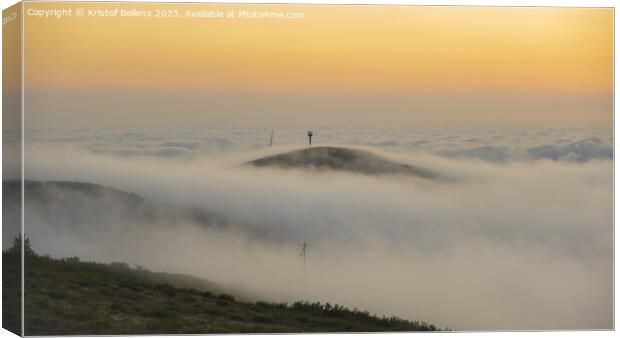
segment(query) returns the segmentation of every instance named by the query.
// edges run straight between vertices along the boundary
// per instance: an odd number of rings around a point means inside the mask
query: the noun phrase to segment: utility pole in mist
[[[309,246],[306,241],[302,241],[304,242],[300,243],[298,248],[299,256],[301,256],[303,260],[303,265],[304,273],[306,270],[306,257],[309,250]]]

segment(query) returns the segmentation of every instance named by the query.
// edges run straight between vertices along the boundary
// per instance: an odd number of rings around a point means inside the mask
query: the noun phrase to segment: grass
[[[156,273],[143,269],[134,269],[123,263],[104,264],[80,261],[76,258],[64,259],[55,259],[37,254],[27,247],[25,257],[25,335],[145,334],[252,333],[315,332],[371,332],[436,330],[436,326],[422,322],[413,322],[394,317],[388,318],[374,316],[365,311],[351,310],[338,305],[304,302],[287,303],[241,302],[231,295],[214,293],[203,288],[179,287],[180,280],[196,286],[196,280],[190,280],[188,276]],[[15,247],[3,253],[3,290],[19,290],[19,250]],[[3,294],[3,325],[7,328],[18,329],[19,315],[12,311],[16,304],[19,309],[19,292],[5,292]]]

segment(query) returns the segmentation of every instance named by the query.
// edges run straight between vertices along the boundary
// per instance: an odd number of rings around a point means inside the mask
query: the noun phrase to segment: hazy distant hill
[[[414,176],[429,179],[435,179],[439,177],[437,173],[425,168],[418,167],[384,158],[369,151],[356,149],[337,147],[322,146],[318,147],[313,147],[260,158],[246,163],[257,167],[270,167],[289,168],[306,169],[326,171],[330,170],[351,172],[368,175],[399,175]]]
[[[123,263],[107,264],[81,262],[76,258],[58,260],[38,255],[27,246],[25,252],[25,316],[25,335],[124,334],[220,333],[263,332],[360,332],[436,330],[435,326],[421,322],[413,322],[395,318],[380,318],[363,311],[353,310],[335,305],[301,302],[290,304],[278,304],[262,302],[242,302],[227,294],[217,294],[209,290],[209,282],[191,276],[155,273],[144,270],[132,269]],[[19,264],[10,264],[19,261],[20,251],[15,247],[3,253],[3,290],[19,290]],[[19,317],[12,313],[3,313],[4,326],[16,332],[19,326]],[[3,304],[15,304],[18,309],[19,292],[4,292]]]
[[[189,223],[206,226],[224,226],[228,220],[222,215],[207,212],[201,209],[175,206],[148,200],[134,193],[126,192],[113,188],[91,183],[59,181],[34,181],[26,180],[24,184],[26,211],[32,217],[44,218],[46,223],[50,225],[60,225],[64,227],[105,224],[121,221],[125,223],[154,225],[159,224],[168,224]],[[19,207],[21,183],[17,180],[3,181],[4,208],[8,210]]]

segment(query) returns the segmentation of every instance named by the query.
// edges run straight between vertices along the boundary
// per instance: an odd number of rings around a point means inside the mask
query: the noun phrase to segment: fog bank
[[[428,153],[382,153],[388,158],[435,171],[452,180],[436,181],[413,177],[390,177],[244,167],[237,164],[268,154],[266,150],[218,154],[206,154],[184,160],[112,155],[92,152],[77,146],[62,144],[31,144],[26,151],[26,175],[28,179],[91,182],[137,194],[156,203],[200,209],[226,216],[232,227],[211,227],[185,220],[177,222],[166,221],[140,224],[112,216],[118,211],[113,202],[98,216],[109,220],[104,227],[92,225],[102,223],[93,217],[92,224],[54,224],[34,209],[26,220],[26,232],[36,249],[57,257],[74,256],[97,261],[124,261],[157,270],[190,273],[216,281],[243,284],[261,290],[261,296],[270,300],[310,299],[362,308],[381,315],[394,315],[462,330],[505,329],[591,329],[612,327],[612,164],[611,160],[515,162],[501,165],[469,158],[447,158]],[[295,248],[301,240],[310,243],[306,272]],[[97,210],[97,205],[82,205],[80,210]]]

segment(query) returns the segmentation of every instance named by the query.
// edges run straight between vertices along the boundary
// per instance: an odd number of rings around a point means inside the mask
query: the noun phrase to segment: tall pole
[[[306,258],[309,247],[306,241],[303,241],[299,247],[299,254],[302,258],[303,262],[303,270],[305,274],[306,268]]]
[[[306,270],[306,260],[307,248],[307,244],[304,240],[302,250],[303,261],[303,265],[304,273]]]
[[[309,142],[309,146],[311,146],[312,142],[313,131],[312,133],[312,131],[308,131]]]

